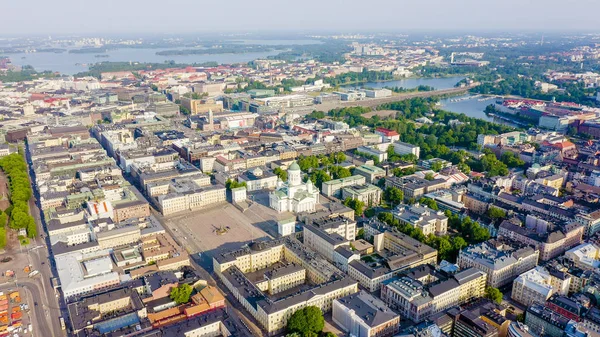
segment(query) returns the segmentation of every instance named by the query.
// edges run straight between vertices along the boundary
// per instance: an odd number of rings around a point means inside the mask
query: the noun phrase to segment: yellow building
[[[216,101],[213,99],[194,99],[183,97],[181,99],[181,105],[190,111],[191,115],[192,114],[208,113],[209,111],[216,112],[223,112],[223,101]]]
[[[260,324],[271,336],[283,331],[289,318],[298,310],[308,306],[316,306],[325,312],[331,310],[333,300],[358,292],[358,284],[332,265],[304,246],[295,239],[288,237],[265,242],[255,242],[241,249],[220,254],[213,258],[213,265],[216,273],[238,301]],[[307,289],[302,287],[292,295],[277,299],[267,296],[264,292],[276,293],[306,284],[306,280],[318,285]],[[281,261],[287,262],[286,268],[281,269]]]

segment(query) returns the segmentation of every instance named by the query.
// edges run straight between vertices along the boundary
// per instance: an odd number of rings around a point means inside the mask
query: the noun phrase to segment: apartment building
[[[352,227],[351,231],[354,232],[355,225],[354,221],[349,221],[349,219],[335,219],[339,221],[332,221],[328,223],[321,221],[322,225],[319,225],[317,221],[312,224],[305,224],[303,232],[305,245],[313,249],[321,254],[329,260],[334,262],[337,248],[345,246],[349,246],[353,238],[350,241],[347,237],[351,235],[342,236],[338,232],[348,233],[348,227]]]
[[[273,265],[255,272],[247,273],[246,277],[251,281],[263,292],[273,295],[304,284],[306,280],[306,269],[294,263],[277,263]]]
[[[600,248],[596,244],[590,243],[584,243],[565,252],[565,257],[569,260],[574,263],[575,266],[584,270],[597,270],[600,266]]]
[[[96,233],[95,234],[98,245],[103,249],[109,249],[115,247],[127,245],[138,242],[141,237],[141,232],[139,226],[124,226],[122,227],[114,228],[110,229],[106,228]]]
[[[422,265],[402,273],[398,277],[384,282],[381,288],[381,297],[384,302],[393,309],[399,311],[402,317],[407,318],[415,322],[421,322],[436,314],[444,311],[451,307],[463,304],[474,299],[483,297],[485,293],[487,275],[475,268],[469,268],[452,275],[437,270],[431,265]]]
[[[417,204],[411,205],[399,205],[392,213],[394,217],[400,221],[400,223],[410,225],[421,230],[425,236],[432,234],[438,236],[447,235],[448,219],[443,212],[431,210],[428,206]]]
[[[536,335],[544,334],[545,336],[558,337],[564,336],[564,332],[569,322],[569,319],[550,310],[550,309],[538,304],[535,304],[528,307],[525,316],[525,325],[527,325],[532,333]]]
[[[113,205],[113,209],[114,215],[113,220],[117,223],[130,219],[141,218],[146,217],[150,215],[149,204],[145,199],[141,198],[140,199],[132,201],[117,203]]]
[[[600,230],[600,210],[599,210],[586,214],[577,214],[575,217],[575,221],[581,224],[585,227],[585,233],[586,237],[590,237]]]
[[[69,299],[73,297],[117,285],[121,282],[119,274],[113,270],[113,264],[108,250],[98,250],[90,253],[83,253],[78,251],[58,256],[55,256],[56,266],[61,284],[61,288],[66,299]]]
[[[187,109],[192,114],[208,113],[209,111],[216,112],[223,112],[223,101],[216,101],[213,99],[194,99],[183,97],[181,99],[181,105]]]
[[[482,271],[487,274],[487,282],[488,286],[499,288],[511,282],[514,278],[523,273],[536,267],[539,257],[539,250],[529,246],[525,246],[519,243],[492,239],[485,242],[467,247],[460,252],[457,262],[460,268],[465,268],[474,267]]]
[[[394,152],[397,154],[402,155],[411,154],[415,155],[417,159],[420,158],[420,147],[407,143],[399,141],[397,141],[393,143]]]
[[[116,289],[103,292],[84,297],[77,301],[69,304],[67,307],[71,324],[73,328],[73,333],[79,334],[80,331],[87,330],[102,330],[103,325],[107,324],[111,321],[119,317],[126,320],[127,318],[139,322],[147,317],[147,311],[142,301],[139,293],[132,288],[126,287]]]
[[[567,250],[580,244],[583,239],[584,227],[576,222],[561,225],[557,225],[536,217],[527,215],[525,226],[521,226],[521,222],[517,219],[505,220],[500,224],[497,236],[501,238],[505,237],[511,240],[536,247],[540,252],[540,261],[547,261],[561,255]]]
[[[557,277],[543,267],[537,267],[520,275],[514,280],[511,296],[512,299],[526,306],[530,306],[534,304],[544,304],[553,294],[557,293],[563,295],[567,295],[569,291],[570,280]]]
[[[348,275],[359,282],[363,286],[372,292],[378,290],[383,282],[390,279],[396,274],[401,271],[421,265],[430,263],[435,264],[437,261],[437,251],[434,249],[378,221],[372,221],[364,225],[366,239],[373,238],[375,253],[364,259],[351,261],[348,266]]]
[[[382,301],[363,291],[361,292],[337,299],[333,301],[332,314],[333,321],[340,326],[343,330],[351,335],[357,336],[374,337],[390,337],[395,335],[399,331],[400,316],[395,313],[386,306]]]

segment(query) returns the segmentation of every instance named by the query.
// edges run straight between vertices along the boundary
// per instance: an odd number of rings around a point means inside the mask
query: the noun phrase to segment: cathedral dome
[[[288,169],[288,171],[299,171],[301,170],[299,166],[295,160],[290,166]]]

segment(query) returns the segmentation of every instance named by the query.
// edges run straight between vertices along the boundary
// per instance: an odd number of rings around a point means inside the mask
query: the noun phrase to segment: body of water
[[[442,110],[458,113],[463,113],[468,116],[471,117],[483,119],[490,121],[493,121],[493,118],[488,116],[484,113],[485,108],[489,105],[495,103],[493,99],[482,101],[481,97],[470,95],[466,95],[462,96],[458,96],[440,100]]]
[[[368,82],[356,85],[343,86],[349,88],[353,88],[370,87],[368,88],[400,87],[408,89],[412,89],[417,87],[420,85],[425,85],[430,86],[438,90],[454,88],[453,87],[465,77],[450,77],[446,78],[409,78],[405,79],[388,81],[378,82]]]
[[[440,101],[441,109],[452,112],[465,114],[470,117],[482,119],[491,122],[516,127],[520,127],[520,126],[505,120],[489,116],[484,113],[486,106],[493,104],[496,100],[495,98],[491,99],[486,99],[483,97],[476,95],[465,95],[463,96],[451,97]]]
[[[192,64],[193,63],[216,62],[220,64],[245,63],[257,59],[279,54],[281,51],[276,50],[268,52],[251,52],[240,54],[226,53],[222,54],[172,55],[162,56],[155,53],[166,50],[175,50],[179,48],[121,48],[102,53],[77,54],[65,52],[61,53],[28,53],[8,54],[13,64],[20,65],[31,65],[38,71],[55,71],[69,75],[88,70],[88,65],[100,62],[126,62],[159,63],[172,60],[178,63]],[[308,39],[288,40],[250,40],[240,39],[238,40],[224,40],[223,43],[255,44],[264,45],[298,45],[321,44],[321,41]],[[94,57],[99,54],[109,57]]]
[[[222,64],[238,63],[247,62],[273,55],[277,55],[281,51],[261,52],[256,52],[237,54],[183,55],[170,55],[166,56],[156,55],[157,52],[168,49],[124,48],[122,49],[110,50],[104,54],[109,56],[99,58],[93,53],[89,54],[61,53],[27,53],[9,54],[12,63],[18,65],[31,65],[38,71],[57,71],[63,74],[71,75],[80,72],[88,70],[88,65],[95,63],[108,61],[113,62],[131,62],[154,63],[161,63],[172,60],[178,63],[193,63],[216,62]]]
[[[304,45],[323,44],[323,42],[319,40],[309,39],[301,39],[293,40],[295,39],[290,40],[284,39],[268,39],[264,40],[260,39],[242,39],[238,40],[232,39],[234,40],[224,40],[223,43],[237,43],[241,44],[264,45]]]

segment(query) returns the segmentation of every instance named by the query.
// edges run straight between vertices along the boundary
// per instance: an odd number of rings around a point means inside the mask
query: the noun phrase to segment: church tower
[[[289,186],[296,186],[301,185],[302,181],[301,171],[299,166],[295,160],[290,166],[288,169],[288,178]]]

